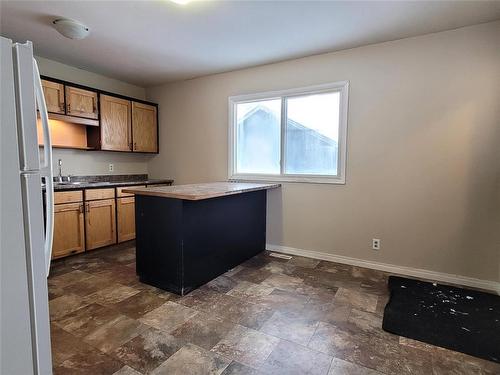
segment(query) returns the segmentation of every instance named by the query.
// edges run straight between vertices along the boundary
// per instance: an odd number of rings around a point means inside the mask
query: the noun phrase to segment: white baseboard
[[[443,273],[427,270],[401,266],[371,261],[320,252],[270,244],[266,244],[266,249],[271,251],[329,261],[334,262],[378,270],[396,274],[405,275],[432,281],[437,281],[478,288],[493,291],[500,295],[500,283],[495,281],[485,280],[462,276],[453,274]]]

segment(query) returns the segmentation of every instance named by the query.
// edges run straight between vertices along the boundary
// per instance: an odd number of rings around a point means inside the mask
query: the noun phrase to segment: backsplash
[[[90,181],[95,182],[118,182],[137,181],[148,180],[148,174],[123,174],[121,175],[93,175],[71,176],[71,181],[78,182],[86,182]],[[57,180],[57,177],[54,177],[54,180]]]
[[[62,173],[64,176],[71,175],[114,175],[137,174],[148,174],[148,161],[155,156],[144,154],[128,154],[116,152],[86,151],[63,149],[53,149],[53,173],[56,177],[59,172],[57,163],[60,158],[62,161]],[[109,164],[113,164],[113,171],[109,171]],[[40,154],[42,160],[43,156],[42,148]]]

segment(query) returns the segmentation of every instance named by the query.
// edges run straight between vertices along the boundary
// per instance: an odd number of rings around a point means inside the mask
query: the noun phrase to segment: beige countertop
[[[124,192],[135,194],[187,200],[200,200],[243,193],[247,192],[279,188],[281,184],[246,183],[234,182],[214,182],[212,183],[205,183],[181,185],[140,188],[131,188],[124,190]]]

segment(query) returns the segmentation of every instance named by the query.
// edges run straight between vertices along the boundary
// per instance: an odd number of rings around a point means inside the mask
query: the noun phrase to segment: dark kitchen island
[[[126,189],[125,192],[135,194],[136,240],[136,261],[137,273],[141,281],[154,286],[180,295],[184,295],[259,253],[265,249],[266,229],[266,206],[267,190],[280,187],[278,184],[237,183],[235,182],[215,182],[198,184]]]

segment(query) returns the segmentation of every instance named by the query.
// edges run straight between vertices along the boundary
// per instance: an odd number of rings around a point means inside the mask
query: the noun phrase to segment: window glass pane
[[[335,92],[287,98],[287,113],[285,155],[285,174],[306,174],[337,175],[338,155],[339,116],[340,92]]]
[[[280,174],[280,138],[281,99],[273,99],[252,102],[248,103],[240,103],[236,104],[237,136],[236,157],[237,173],[260,174]]]

